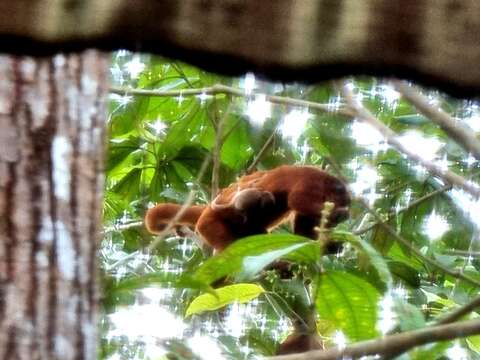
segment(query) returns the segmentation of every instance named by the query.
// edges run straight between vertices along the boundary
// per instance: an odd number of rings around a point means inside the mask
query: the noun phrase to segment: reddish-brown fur
[[[317,168],[309,166],[295,166],[286,165],[265,171],[260,171],[242,177],[237,182],[222,190],[211,205],[191,207],[180,219],[179,224],[194,227],[206,243],[217,250],[221,251],[236,239],[250,235],[265,233],[293,214],[293,232],[316,240],[317,234],[314,228],[318,225],[321,215],[321,211],[326,201],[333,202],[335,206],[329,218],[329,226],[334,226],[347,217],[350,198],[343,183],[338,179]],[[146,212],[145,222],[147,229],[154,234],[173,218],[180,206],[173,204],[160,204]]]
[[[312,350],[323,350],[324,348],[323,343],[320,338],[317,334],[303,334],[295,332],[291,334],[279,345],[275,354],[278,355],[283,355],[296,353],[300,353]]]
[[[170,222],[181,209],[181,205],[170,203],[162,203],[148,210],[146,214],[144,223],[148,231],[154,234],[158,234],[164,230],[169,222]],[[202,213],[206,208],[208,206],[194,205],[187,208],[177,220],[175,226],[187,226],[194,229],[197,222]]]

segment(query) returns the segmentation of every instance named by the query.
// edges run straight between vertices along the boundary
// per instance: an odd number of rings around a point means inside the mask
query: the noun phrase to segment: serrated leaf
[[[380,295],[377,289],[365,280],[357,276],[347,273],[332,271],[321,275],[317,285],[316,306],[321,319],[330,321],[335,324],[336,328],[342,330],[350,341],[358,341],[373,338],[378,335],[376,328],[378,302]]]
[[[194,299],[187,308],[186,313],[186,317],[195,314],[218,309],[235,302],[244,303],[254,299],[266,291],[261,286],[253,284],[240,283],[242,284],[235,284],[216,289],[214,294],[203,294]]]

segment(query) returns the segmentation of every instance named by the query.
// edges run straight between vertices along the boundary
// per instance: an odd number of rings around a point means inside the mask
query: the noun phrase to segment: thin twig
[[[219,189],[220,166],[221,164],[221,152],[223,144],[225,140],[223,136],[223,131],[226,120],[230,114],[232,106],[231,102],[230,102],[225,112],[217,122],[217,107],[215,106],[214,114],[215,144],[213,152],[212,180],[211,185],[211,200],[217,196]]]
[[[262,147],[251,163],[248,167],[246,171],[246,174],[250,174],[252,172],[256,169],[256,167],[271,144],[277,131],[278,126],[280,123],[280,121],[278,121],[274,128],[274,129],[271,134]]]
[[[476,319],[449,324],[433,326],[417,330],[386,336],[380,339],[359,342],[346,347],[342,349],[338,348],[334,348],[326,350],[317,350],[294,354],[269,357],[270,360],[325,360],[348,359],[355,359],[366,356],[372,355],[380,355],[386,357],[390,357],[393,355],[399,355],[415,347],[435,342],[450,340],[475,335],[480,333],[480,319]]]
[[[365,199],[361,197],[354,197],[370,214],[372,214],[378,224],[384,228],[389,234],[413,253],[425,262],[447,274],[451,275],[452,277],[466,281],[473,285],[480,287],[480,282],[466,275],[462,272],[451,270],[440,263],[426,256],[409,241],[395,231],[390,225],[386,224],[382,218],[377,213],[374,209],[372,209]],[[340,179],[346,184],[349,191],[352,194],[345,177],[343,175],[340,167],[333,158],[328,158],[328,160]]]
[[[247,94],[243,89],[236,88],[220,84],[217,84],[209,87],[186,89],[172,90],[164,91],[140,89],[134,89],[118,87],[111,87],[109,92],[124,96],[126,95],[164,97],[176,97],[180,96],[185,97],[189,96],[208,95],[217,95],[221,94],[247,98],[252,98],[261,93],[251,93]],[[333,109],[328,105],[306,100],[303,100],[287,97],[271,95],[265,95],[266,101],[277,104],[281,104],[300,107],[307,107],[312,110],[316,110],[321,112],[325,112],[341,114],[347,116],[352,116],[352,112],[350,110],[343,108]]]
[[[103,230],[103,234],[106,234],[117,231],[122,231],[130,229],[139,227],[143,225],[143,221],[139,220],[141,221],[136,221],[125,224],[114,225],[109,227],[106,227],[104,231]]]
[[[236,129],[241,122],[241,119],[237,119],[237,120],[233,126],[226,132],[225,133],[222,139],[222,143],[221,141],[222,147],[228,138]]]
[[[413,253],[425,262],[447,274],[451,275],[453,277],[461,279],[468,282],[473,285],[480,287],[480,282],[468,276],[461,272],[451,270],[442,264],[426,256],[419,250],[409,241],[402,236],[397,233],[390,225],[386,224],[376,212],[370,207],[366,201],[362,198],[357,197],[356,200],[360,202],[366,210],[370,212],[375,218],[379,225],[383,227],[387,232],[399,242],[406,247]]]
[[[478,296],[474,298],[474,299],[460,307],[454,310],[442,317],[437,321],[436,322],[437,325],[441,325],[455,322],[456,321],[464,316],[468,314],[480,306],[480,296]]]
[[[409,149],[400,142],[394,132],[378,119],[358,101],[354,98],[354,94],[346,82],[341,87],[341,91],[346,101],[347,105],[358,119],[367,123],[372,126],[383,135],[387,142],[409,158],[415,162],[420,164],[428,170],[432,174],[440,178],[446,183],[451,184],[464,190],[478,199],[480,196],[480,189],[477,184],[474,184],[468,181],[461,176],[448,170],[444,170],[435,164],[422,158],[418,152]]]
[[[453,187],[450,185],[446,185],[438,189],[417,199],[406,206],[402,208],[395,212],[390,212],[387,217],[383,222],[389,222],[390,218],[417,206],[421,203],[439,194],[449,191]],[[377,221],[365,227],[354,231],[353,232],[354,235],[361,235],[369,231],[379,225]]]
[[[480,256],[480,251],[476,251],[460,250],[445,250],[442,254],[449,255],[465,257],[479,258]]]
[[[140,251],[135,251],[129,254],[128,254],[111,265],[109,267],[107,264],[106,269],[109,272],[116,268],[117,267],[136,257],[140,254]]]
[[[149,245],[147,249],[151,252],[156,249],[156,248],[167,234],[171,231],[180,218],[187,210],[192,203],[196,193],[196,189],[192,189],[189,193],[185,201],[180,209],[167,225],[161,232],[157,234],[157,238]],[[210,161],[210,156],[207,156],[204,160],[197,176],[197,183],[200,183],[207,168],[207,166]]]
[[[405,81],[394,80],[392,82],[396,91],[397,91],[422,114],[440,127],[451,138],[464,148],[467,152],[471,152],[474,157],[478,160],[480,160],[480,143],[475,136],[474,132],[461,123],[457,121],[448,114],[436,106],[432,106],[429,102],[427,97],[422,94],[416,87],[408,85]]]

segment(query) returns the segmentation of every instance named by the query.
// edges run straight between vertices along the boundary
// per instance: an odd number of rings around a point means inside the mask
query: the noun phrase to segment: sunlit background
[[[291,329],[290,320],[275,309],[268,294],[244,304],[233,304],[223,310],[185,318],[185,309],[198,292],[169,286],[149,279],[123,284],[122,280],[138,275],[159,274],[173,278],[198,266],[204,257],[192,240],[173,236],[166,238],[154,252],[145,249],[154,240],[139,225],[146,208],[162,201],[183,202],[190,189],[196,188],[196,202],[209,202],[208,186],[197,187],[196,176],[202,160],[215,147],[215,130],[209,117],[213,107],[218,106],[231,112],[231,120],[224,126],[228,138],[224,143],[221,156],[222,186],[232,181],[252,163],[266,143],[267,148],[257,167],[268,169],[283,163],[312,164],[332,170],[331,161],[339,165],[348,180],[351,191],[385,216],[390,213],[399,218],[388,223],[400,233],[411,238],[424,255],[433,257],[447,267],[478,276],[477,252],[480,204],[463,190],[449,190],[413,209],[403,211],[410,203],[447,184],[391,147],[379,131],[360,119],[348,117],[340,111],[345,103],[336,82],[314,85],[276,83],[263,80],[250,73],[238,78],[229,78],[208,73],[181,63],[118,50],[112,57],[110,72],[113,87],[167,91],[205,88],[220,83],[242,91],[244,96],[211,95],[204,92],[193,95],[174,94],[160,97],[138,96],[132,93],[111,92],[109,121],[110,139],[107,165],[104,234],[100,255],[104,276],[104,315],[101,327],[102,334],[101,359],[163,359],[168,351],[183,354],[185,359],[192,358],[189,349],[201,359],[249,359],[273,353],[275,344],[284,339]],[[423,158],[445,170],[452,170],[473,182],[478,182],[478,162],[437,127],[404,101],[387,79],[360,78],[348,80],[348,87],[373,114],[397,133],[400,142]],[[390,252],[385,253],[394,281],[385,288],[379,301],[375,332],[380,335],[405,326],[401,321],[407,310],[398,304],[408,304],[428,318],[457,303],[463,303],[471,294],[471,288],[430,268],[426,268],[399,245],[391,245]],[[476,102],[453,99],[435,91],[425,91],[430,103],[443,109],[474,132],[480,131],[480,109]],[[473,338],[423,348],[410,353],[408,357],[422,359],[429,350],[456,359],[477,358],[480,340]],[[351,246],[346,246],[341,256],[329,256],[327,267],[361,274],[370,272]],[[361,230],[373,222],[372,216],[359,206],[354,206],[351,219],[343,226],[350,231]],[[353,342],[345,332],[325,325],[325,338],[333,345],[343,347]],[[381,244],[392,240],[381,230],[375,228],[360,235],[380,250]],[[324,110],[299,105],[291,99],[314,102],[323,106]],[[282,97],[281,101],[271,101],[270,96]],[[382,289],[377,278],[372,284]]]

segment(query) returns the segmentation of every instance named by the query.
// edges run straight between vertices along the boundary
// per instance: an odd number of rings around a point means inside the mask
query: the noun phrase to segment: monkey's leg
[[[314,228],[319,225],[320,217],[311,216],[298,213],[295,213],[293,221],[293,231],[295,234],[307,237],[311,239],[318,239],[318,233]]]
[[[226,223],[218,216],[214,212],[210,212],[201,216],[197,223],[196,229],[205,241],[207,243],[217,251],[222,251],[230,244],[236,239],[232,231]]]

